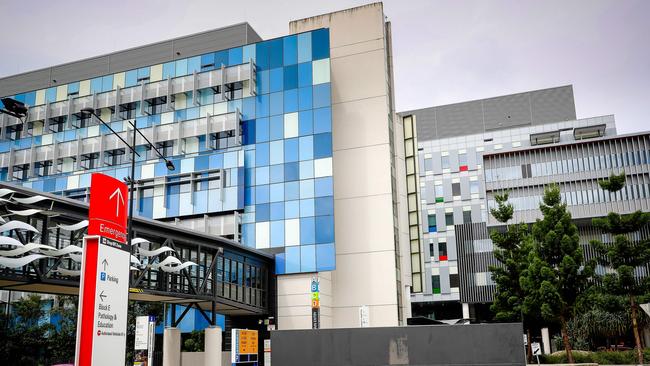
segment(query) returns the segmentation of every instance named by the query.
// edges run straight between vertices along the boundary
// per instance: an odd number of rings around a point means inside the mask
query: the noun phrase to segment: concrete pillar
[[[648,327],[644,327],[642,331],[643,337],[643,343],[645,347],[646,348],[650,347],[650,330]]]
[[[164,329],[163,340],[163,366],[181,366],[181,333],[180,329],[173,327],[168,327]]]
[[[462,303],[462,315],[463,319],[470,319],[470,313],[469,304],[467,303]]]
[[[204,366],[222,366],[222,329],[218,326],[212,326],[205,329],[204,363]]]
[[[546,327],[541,329],[542,339],[542,347],[543,354],[550,354],[551,352],[551,346],[549,332],[549,328]]]

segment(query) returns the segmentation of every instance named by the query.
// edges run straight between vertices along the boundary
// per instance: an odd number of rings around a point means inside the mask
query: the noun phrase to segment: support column
[[[542,341],[542,346],[543,354],[551,354],[551,346],[550,342],[549,329],[546,327],[541,329]]]
[[[181,366],[181,333],[180,329],[173,327],[169,327],[164,329],[163,340],[163,366]]]
[[[470,313],[469,304],[467,303],[462,303],[462,315],[463,319],[470,319]]]
[[[204,366],[222,366],[222,329],[218,326],[211,326],[205,329],[204,362]]]

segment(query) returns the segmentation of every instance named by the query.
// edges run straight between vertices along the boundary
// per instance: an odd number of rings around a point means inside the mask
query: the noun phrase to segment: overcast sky
[[[650,1],[616,0],[471,1],[459,0],[432,1],[386,0],[385,13],[392,24],[396,87],[397,111],[426,107],[562,85],[573,84],[578,118],[615,113],[619,133],[649,130],[650,82]],[[78,0],[41,1],[29,0],[15,1],[3,0],[0,9],[0,32],[2,36],[0,58],[0,77],[202,31],[247,20],[264,39],[288,34],[288,21],[351,7],[370,2],[351,0],[289,0],[285,1],[217,0],[196,1],[124,0],[100,1]]]

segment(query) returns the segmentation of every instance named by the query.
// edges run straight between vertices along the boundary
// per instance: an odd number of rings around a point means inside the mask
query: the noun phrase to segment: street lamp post
[[[171,171],[175,170],[174,164],[165,157],[136,126],[133,122],[129,121],[129,123],[134,130],[132,143],[130,146],[126,140],[125,140],[104,121],[96,113],[93,108],[83,108],[80,113],[94,116],[126,145],[131,150],[131,173],[130,177],[127,177],[127,183],[129,183],[129,210],[127,228],[127,242],[131,251],[132,232],[133,208],[135,186],[135,165],[136,157],[141,155],[135,151],[136,143],[136,132],[147,142],[151,149],[155,151],[159,157],[165,161],[167,169]]]

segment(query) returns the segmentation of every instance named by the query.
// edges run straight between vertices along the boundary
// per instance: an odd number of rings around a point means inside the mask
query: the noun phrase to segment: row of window
[[[602,155],[583,156],[578,158],[557,160],[539,163],[525,164],[518,166],[485,169],[485,176],[486,182],[491,182],[503,180],[511,180],[536,177],[589,171],[606,169],[621,168],[643,164],[647,164],[650,159],[650,150],[627,151],[627,152]]]
[[[453,212],[445,212],[445,222],[446,226],[452,226],[456,224],[470,223],[472,222],[471,211],[470,209],[463,209],[463,218],[462,222],[454,222]],[[427,218],[428,226],[428,232],[433,233],[438,231],[437,226],[436,214],[429,214]]]
[[[432,280],[432,293],[435,294],[440,294],[441,292],[440,275],[432,275],[431,282]],[[449,276],[449,280],[450,288],[459,288],[460,284],[459,274],[455,273],[457,274],[450,274]]]
[[[561,192],[561,198],[567,205],[572,206],[613,202],[618,202],[627,200],[646,199],[650,199],[650,183],[640,183],[638,184],[626,184],[620,191],[612,193],[598,188]],[[513,206],[516,211],[531,210],[539,209],[542,197],[536,194],[535,196],[509,197],[509,201]],[[493,200],[488,200],[488,208],[495,208],[497,203]]]
[[[438,247],[439,256],[438,260],[441,261],[447,261],[448,259],[447,245],[446,241],[440,241],[437,243]],[[429,246],[430,253],[430,257],[435,258],[435,256],[434,243],[430,243]]]
[[[435,202],[438,203],[444,202],[444,190],[442,182],[434,182],[434,188]],[[480,184],[478,180],[470,180],[469,185],[470,191],[470,195],[478,195],[480,190]],[[455,182],[451,184],[452,197],[461,197],[461,187],[460,182]]]
[[[456,171],[468,171],[468,162],[467,153],[461,151],[457,153],[458,161],[458,166]],[[441,155],[441,167],[443,170],[443,172],[447,172],[451,171],[451,164],[449,154],[444,151]],[[433,159],[425,156],[424,163],[424,171],[429,172],[433,171]],[[481,162],[481,151],[477,151],[476,156],[477,162]]]

